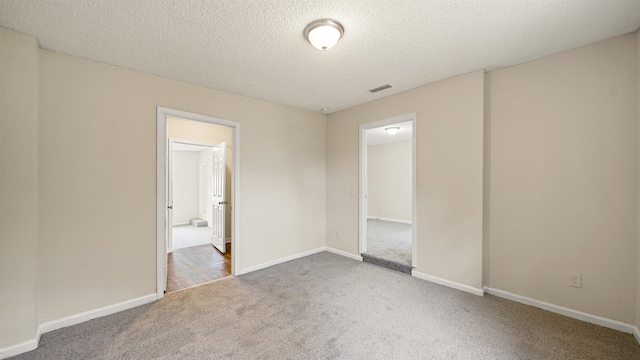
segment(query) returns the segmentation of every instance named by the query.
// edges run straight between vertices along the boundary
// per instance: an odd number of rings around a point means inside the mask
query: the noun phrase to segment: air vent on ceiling
[[[391,85],[387,84],[380,86],[369,90],[369,92],[374,93],[387,89],[392,87]]]

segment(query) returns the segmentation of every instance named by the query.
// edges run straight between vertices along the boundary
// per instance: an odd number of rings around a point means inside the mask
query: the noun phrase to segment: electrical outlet
[[[339,239],[341,238],[341,233],[340,231],[336,231],[336,238]]]
[[[569,273],[569,286],[580,288],[582,287],[582,279],[581,274],[575,273]]]

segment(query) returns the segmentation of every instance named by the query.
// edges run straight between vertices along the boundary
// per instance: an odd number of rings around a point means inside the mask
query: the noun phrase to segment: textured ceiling
[[[640,27],[640,0],[287,0],[260,1],[218,0],[119,0],[0,0],[0,26],[36,36],[39,44],[43,48],[290,106],[313,111],[328,108],[329,113],[384,97],[442,79],[476,70],[500,68],[635,31]],[[344,25],[345,35],[333,49],[324,53],[312,47],[301,35],[308,22],[322,18],[335,19]],[[367,90],[385,84],[390,84],[394,87],[373,95]]]

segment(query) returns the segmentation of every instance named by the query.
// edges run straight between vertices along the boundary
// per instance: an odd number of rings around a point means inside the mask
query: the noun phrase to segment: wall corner
[[[482,250],[482,282],[483,286],[490,286],[490,199],[491,159],[491,72],[484,72],[483,93],[483,168],[482,221],[482,241],[483,245]]]
[[[38,47],[35,37],[0,28],[0,121],[0,171],[3,175],[0,179],[0,286],[2,293],[0,301],[0,352],[7,356],[11,354],[10,350],[22,348],[24,344],[36,341],[38,321],[37,314],[37,248],[38,234],[37,161],[38,137],[37,133],[38,119],[37,105],[38,101]]]

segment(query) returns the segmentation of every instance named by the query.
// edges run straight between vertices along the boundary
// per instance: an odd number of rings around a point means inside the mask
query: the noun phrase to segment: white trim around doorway
[[[416,153],[417,116],[416,112],[379,120],[359,125],[359,199],[359,220],[358,224],[359,230],[359,253],[365,253],[367,247],[366,240],[367,236],[366,232],[367,210],[367,188],[366,175],[367,151],[366,130],[408,121],[412,121],[412,223],[412,267],[417,267],[417,236],[416,225],[417,221],[416,198],[416,189],[417,185],[416,180]]]
[[[167,264],[166,243],[166,209],[167,205],[166,190],[167,183],[166,178],[167,144],[167,116],[228,127],[232,128],[232,171],[233,175],[231,199],[232,207],[231,211],[232,221],[231,227],[232,247],[232,258],[231,271],[234,276],[240,268],[239,258],[240,242],[240,223],[239,219],[240,207],[239,199],[240,195],[240,123],[236,122],[188,112],[157,106],[157,221],[157,238],[156,251],[157,261],[156,276],[157,274],[156,295],[157,300],[164,297],[165,281],[165,273]]]

